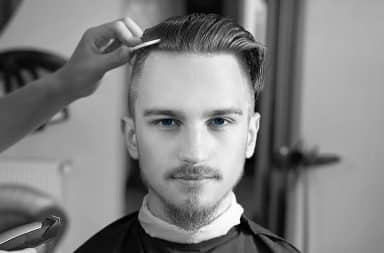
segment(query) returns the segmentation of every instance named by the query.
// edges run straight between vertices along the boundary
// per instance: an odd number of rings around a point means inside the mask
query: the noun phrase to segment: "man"
[[[131,79],[129,85],[129,116],[124,119],[124,131],[128,150],[132,158],[139,160],[142,178],[148,189],[140,210],[113,223],[99,232],[78,249],[76,253],[95,252],[298,252],[292,245],[257,225],[242,215],[243,209],[236,201],[233,189],[241,177],[245,160],[253,155],[259,123],[259,114],[254,112],[255,94],[260,93],[263,68],[263,49],[248,32],[230,20],[215,15],[194,14],[187,16],[171,18],[145,31],[142,40],[160,39],[159,44],[141,49],[133,55]]]

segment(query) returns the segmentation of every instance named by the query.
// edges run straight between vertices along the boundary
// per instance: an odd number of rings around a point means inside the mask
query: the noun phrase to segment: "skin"
[[[126,141],[129,152],[132,157],[139,160],[142,177],[148,188],[148,208],[155,216],[187,230],[194,230],[210,222],[229,207],[229,194],[242,176],[245,159],[253,155],[259,123],[259,114],[250,109],[249,80],[240,62],[233,54],[225,53],[207,55],[187,53],[155,52],[148,56],[141,73],[132,80],[137,87],[137,97],[135,103],[135,119],[128,118],[125,125]]]

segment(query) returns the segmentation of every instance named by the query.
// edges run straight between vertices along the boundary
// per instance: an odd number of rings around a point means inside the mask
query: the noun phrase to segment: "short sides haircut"
[[[171,17],[156,25],[145,30],[142,37],[142,41],[147,41],[157,39],[161,40],[158,44],[137,50],[132,56],[132,67],[130,84],[128,89],[129,115],[134,118],[134,104],[137,94],[137,88],[132,84],[135,76],[139,75],[146,59],[151,51],[165,51],[172,52],[204,54],[225,53],[234,53],[239,59],[250,79],[249,85],[251,97],[251,105],[253,110],[255,101],[262,89],[264,57],[265,48],[260,43],[256,41],[252,34],[229,18],[225,18],[216,14],[190,14],[190,15]]]

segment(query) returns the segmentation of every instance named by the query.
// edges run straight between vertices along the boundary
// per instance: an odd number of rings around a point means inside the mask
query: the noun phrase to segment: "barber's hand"
[[[0,253],[35,253],[37,252],[36,249],[35,249],[29,248],[31,249],[27,249],[16,251],[1,251],[0,249]]]
[[[128,62],[130,57],[130,47],[137,45],[141,42],[142,30],[134,21],[129,18],[125,18],[88,29],[84,34],[73,54],[64,67],[53,75],[59,78],[59,83],[64,86],[67,94],[73,100],[90,95],[96,90],[99,81],[107,71],[117,67]]]

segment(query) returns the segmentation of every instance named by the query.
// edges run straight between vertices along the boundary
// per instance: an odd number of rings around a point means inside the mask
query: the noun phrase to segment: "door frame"
[[[255,178],[255,192],[260,192],[260,200],[255,203],[262,203],[258,210],[258,216],[266,223],[262,224],[281,236],[286,236],[287,226],[287,192],[291,182],[290,169],[276,166],[275,156],[282,147],[292,148],[300,142],[300,106],[301,85],[299,79],[299,75],[301,67],[301,41],[303,22],[304,0],[267,0],[268,9],[267,18],[267,54],[265,66],[265,76],[263,93],[258,104],[262,116],[258,144],[260,148],[256,150],[256,160],[257,174]]]

